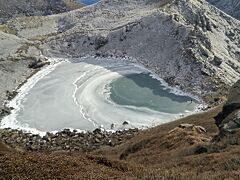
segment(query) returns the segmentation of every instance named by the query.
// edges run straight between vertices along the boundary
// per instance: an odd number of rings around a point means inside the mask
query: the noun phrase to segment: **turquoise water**
[[[111,92],[110,96],[112,100],[116,103],[120,105],[124,105],[140,107],[145,107],[156,111],[168,113],[181,113],[185,111],[192,111],[196,106],[195,102],[191,97],[185,96],[181,96],[169,92],[171,91],[161,84],[158,80],[153,78],[148,74],[140,73],[142,74],[131,74],[124,77],[119,78],[115,81],[110,84]]]
[[[79,0],[79,2],[89,5],[95,3],[99,1],[100,0]]]

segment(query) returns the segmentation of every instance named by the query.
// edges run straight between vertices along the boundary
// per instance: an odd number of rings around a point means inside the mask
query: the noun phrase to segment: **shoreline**
[[[39,69],[35,69],[28,79],[21,83],[19,85],[13,92],[15,93],[15,96],[12,97],[12,99],[5,101],[4,106],[4,108],[6,108],[10,110],[9,114],[6,115],[1,118],[0,123],[0,127],[1,129],[8,128],[10,127],[5,127],[5,125],[4,123],[6,122],[11,124],[11,129],[21,129],[21,126],[18,126],[18,122],[14,122],[15,120],[16,114],[19,110],[21,107],[22,102],[24,101],[24,97],[28,94],[29,90],[40,80],[48,74],[54,70],[57,65],[63,61],[55,61],[55,59],[50,59],[49,57],[48,61],[50,64],[46,66],[44,66]],[[31,128],[28,129],[30,130],[26,130],[26,133],[31,132]]]
[[[35,128],[31,128],[27,126],[23,127],[24,126],[17,124],[19,123],[15,121],[16,117],[16,114],[19,110],[21,108],[21,104],[24,100],[24,96],[28,94],[29,90],[40,80],[55,69],[55,67],[56,67],[63,62],[70,62],[72,61],[67,61],[63,59],[51,59],[49,58],[50,65],[45,66],[41,69],[40,69],[31,76],[30,77],[24,84],[22,84],[16,92],[18,93],[15,98],[10,101],[9,100],[7,104],[7,108],[11,108],[11,114],[4,117],[1,122],[1,128],[8,128],[22,130],[26,132],[27,133],[38,134],[41,136],[43,136],[48,132],[36,130]],[[158,79],[161,84],[165,86],[165,88],[170,90],[172,94],[173,93],[177,92],[177,94],[182,95],[188,96],[200,102],[199,99],[194,98],[194,96],[190,96],[189,93],[186,93],[180,90],[176,91],[177,87],[172,87],[150,70],[147,69],[142,65],[135,60],[131,58],[107,57],[115,60],[116,60],[120,59],[127,62],[132,63],[133,65],[150,73],[151,77],[154,76],[153,78]],[[180,113],[179,116],[175,117],[170,121],[174,121],[180,118],[194,114],[201,111],[203,108],[203,104],[200,103],[193,112]],[[77,58],[78,63],[79,62],[84,62],[85,59],[90,57],[99,59],[99,61],[102,61],[102,57],[101,58],[89,56],[86,56],[81,58]],[[82,130],[76,129],[77,131],[82,132],[87,132],[86,130]],[[62,130],[56,130],[49,133],[56,133]],[[153,127],[153,126],[149,126],[144,128],[138,128],[140,129],[144,129]],[[161,125],[157,123],[154,125],[154,126]],[[69,127],[64,127],[67,128]]]
[[[0,137],[3,143],[16,150],[22,152],[26,151],[35,152],[83,152],[85,153],[93,151],[103,147],[113,147],[121,144],[141,133],[148,130],[155,129],[162,126],[166,126],[169,124],[178,124],[185,123],[181,121],[192,116],[198,116],[202,114],[208,113],[219,107],[215,107],[207,110],[176,119],[170,122],[165,123],[156,126],[143,129],[133,128],[135,129],[127,129],[116,131],[107,131],[100,128],[96,128],[93,132],[88,131],[84,132],[78,131],[74,129],[68,129],[68,128],[58,131],[54,133],[48,132],[43,136],[36,134],[28,133],[21,130],[13,129],[10,128],[0,129]]]
[[[25,131],[20,129],[8,128],[0,129],[0,136],[7,145],[16,149],[20,149],[30,151],[62,151],[79,151],[88,152],[99,148],[103,146],[115,146],[120,144],[124,142],[124,141],[133,137],[137,134],[147,129],[150,129],[154,127],[150,127],[142,129],[140,128],[131,129],[127,129],[116,131],[105,131],[101,129],[97,128],[93,132],[89,131],[81,131],[74,129],[65,129],[53,132],[45,132],[41,134],[36,134]],[[177,121],[182,118],[195,114],[206,112],[207,111],[194,111],[196,112],[189,113],[183,116],[180,116],[170,122]],[[47,66],[37,70],[28,78],[30,78],[45,69],[51,69],[51,65],[47,65]],[[20,85],[16,91],[18,93],[22,87],[24,88],[29,79],[27,79],[24,83],[20,84]],[[144,65],[139,65],[145,69]],[[137,62],[131,61],[132,64]],[[172,87],[167,84],[167,87]],[[153,71],[146,69],[151,72]],[[160,125],[156,125],[155,127]],[[125,60],[129,61],[128,59]]]

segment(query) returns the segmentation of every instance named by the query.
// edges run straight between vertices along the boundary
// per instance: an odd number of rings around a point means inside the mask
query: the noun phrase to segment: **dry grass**
[[[58,33],[49,33],[51,34],[39,35],[35,36],[29,39],[29,40],[34,41],[40,41],[42,43],[46,41],[47,39],[58,35]]]
[[[99,164],[96,162],[86,158],[85,155],[73,154],[63,154],[65,153],[52,154],[30,153],[26,154],[12,153],[0,157],[0,177],[7,179],[98,179],[96,180],[105,179],[133,179],[133,176],[129,173],[125,173],[121,171]]]
[[[106,152],[106,155],[107,155],[114,158],[119,158],[122,153],[123,152],[130,147],[135,146],[141,146],[140,150],[141,149],[144,149],[145,153],[152,153],[150,152],[156,153],[151,150],[158,150],[159,152],[159,144],[161,144],[164,142],[163,139],[169,132],[170,131],[177,127],[181,124],[186,123],[202,126],[207,130],[207,136],[211,136],[211,137],[217,134],[218,133],[218,129],[216,125],[215,124],[214,116],[220,111],[222,107],[220,106],[218,107],[203,113],[200,113],[193,115],[168,123],[149,129],[144,131],[130,140],[128,142],[121,145],[116,148],[110,149],[105,149],[98,152],[103,154]],[[140,157],[137,157],[138,161],[139,161]],[[134,158],[131,156],[129,156],[129,158]],[[162,148],[165,149],[164,145]],[[107,152],[106,151],[110,151],[111,153]],[[151,151],[149,152],[149,148]],[[137,152],[140,153],[140,151]],[[146,163],[146,161],[143,162]]]
[[[63,0],[66,5],[69,9],[73,9],[72,10],[81,8],[85,6],[84,4],[77,2],[74,0]]]
[[[219,107],[206,112],[194,115],[169,123],[147,130],[142,132],[123,144],[112,148],[106,147],[96,152],[85,155],[80,153],[72,154],[56,153],[52,154],[28,153],[24,154],[20,153],[10,153],[0,156],[0,176],[8,179],[15,177],[18,179],[23,179],[27,177],[42,179],[120,179],[140,179],[144,180],[167,179],[220,179],[240,179],[240,145],[228,145],[220,148],[211,142],[211,139],[219,132],[214,123],[213,117],[222,109]],[[206,128],[207,133],[203,133],[196,130],[184,130],[176,127],[183,123],[191,123],[196,125],[200,125]]]
[[[16,35],[17,34],[16,30],[14,30],[10,28],[6,25],[2,24],[4,25],[0,25],[0,31],[4,32],[5,33],[12,34]]]
[[[106,148],[100,151],[96,152],[96,154],[101,154],[110,159],[121,162],[127,162],[129,166],[134,167],[131,171],[139,179],[219,179],[220,176],[224,178],[237,179],[240,177],[240,157],[239,159],[240,150],[240,146],[227,146],[219,148],[217,145],[212,144],[211,139],[219,132],[214,122],[214,116],[223,108],[220,106],[207,112],[194,115],[169,123],[147,130],[143,132],[124,144],[114,148]],[[206,128],[207,132],[206,134],[202,134],[195,131],[186,131],[176,127],[182,123],[189,123],[202,126]],[[207,151],[198,151],[201,148]]]
[[[46,20],[47,17],[43,16],[21,16],[23,17],[18,17],[8,22],[9,25],[13,24],[13,26],[17,25],[18,26],[22,28],[20,29],[28,29],[41,27]]]
[[[10,151],[12,151],[12,149],[11,149],[5,144],[1,142],[0,143],[0,154],[4,154]]]

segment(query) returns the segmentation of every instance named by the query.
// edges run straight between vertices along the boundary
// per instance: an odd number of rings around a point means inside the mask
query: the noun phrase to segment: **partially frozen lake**
[[[195,111],[198,104],[197,101],[186,95],[180,95],[178,91],[174,91],[144,68],[130,62],[114,59],[98,59],[87,57],[74,62],[64,62],[59,65],[52,71],[41,78],[32,88],[26,87],[18,97],[18,107],[11,115],[4,118],[1,123],[1,127],[6,127],[19,128],[38,132],[57,131],[66,128],[85,130],[94,130],[95,128],[102,127],[107,130],[114,129],[150,127],[173,120],[183,114]],[[126,121],[130,123],[127,126],[122,124]]]

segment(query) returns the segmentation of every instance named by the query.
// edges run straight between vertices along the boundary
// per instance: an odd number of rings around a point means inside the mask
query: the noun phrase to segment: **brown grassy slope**
[[[12,149],[11,149],[5,144],[1,142],[0,143],[0,155],[3,154],[8,153],[6,152],[11,152],[14,150]]]
[[[142,161],[145,165],[147,161],[146,160],[145,161],[143,156],[141,157],[138,156],[139,153],[144,153],[148,154],[151,153],[156,154],[155,150],[160,151],[159,147],[160,148],[166,149],[165,148],[164,146],[160,147],[158,146],[163,143],[163,137],[164,139],[167,133],[177,127],[181,124],[186,123],[203,126],[207,131],[207,136],[213,136],[218,133],[218,129],[216,125],[215,124],[214,116],[220,111],[222,107],[220,106],[218,107],[213,109],[206,112],[200,113],[193,115],[168,123],[149,129],[144,131],[127,142],[121,145],[116,148],[109,149],[105,149],[99,152],[105,154],[112,158],[116,159],[120,158],[121,154],[122,153],[131,147],[139,146],[138,150],[132,154],[130,153],[127,159],[131,159],[133,161],[140,162]],[[134,158],[136,155],[136,159]]]
[[[29,153],[8,153],[3,156],[0,156],[0,178],[7,179],[69,179],[79,179],[83,180],[94,179],[98,180],[105,179],[134,179],[130,173],[125,173],[115,169],[101,165],[94,161],[87,158],[82,154],[67,154],[61,153],[57,154]]]
[[[66,5],[68,8],[72,10],[81,8],[87,6],[85,4],[71,0],[63,0],[63,1]]]
[[[72,154],[56,153],[52,154],[32,153],[8,153],[0,156],[0,177],[7,179],[15,178],[16,179],[26,179],[27,177],[31,179],[155,179],[234,179],[240,179],[240,146],[228,146],[220,148],[210,141],[218,131],[214,123],[213,117],[222,109],[219,107],[206,112],[194,115],[169,123],[147,130],[142,132],[123,144],[112,148],[107,147],[96,152],[87,155],[79,153]],[[200,125],[206,128],[207,133],[203,133],[196,130],[187,130],[175,127],[182,123],[191,123],[196,125]],[[208,152],[205,152],[205,147]]]
[[[240,146],[232,146],[220,147],[210,141],[218,132],[215,122],[213,118],[221,109],[221,106],[206,112],[194,115],[169,123],[145,131],[133,138],[126,143],[114,148],[106,148],[96,153],[101,154],[109,160],[119,161],[120,164],[124,162],[128,164],[134,175],[139,179],[220,179],[228,178],[233,179],[240,179]],[[182,123],[189,123],[206,127],[207,133],[198,133],[197,131],[185,130],[176,127]]]

